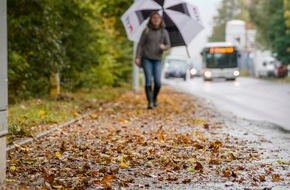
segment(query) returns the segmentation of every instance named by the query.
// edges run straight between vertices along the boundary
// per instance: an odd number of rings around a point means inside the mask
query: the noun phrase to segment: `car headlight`
[[[191,75],[196,75],[197,74],[197,70],[195,69],[191,69],[190,71]]]
[[[210,78],[212,74],[211,73],[210,71],[205,71],[204,75],[206,78]]]
[[[240,72],[239,71],[235,71],[234,70],[233,75],[237,77],[238,75],[239,77]]]

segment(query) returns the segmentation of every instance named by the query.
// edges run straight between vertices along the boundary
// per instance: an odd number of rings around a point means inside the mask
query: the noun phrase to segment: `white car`
[[[263,59],[261,64],[258,69],[258,76],[261,77],[269,77],[274,76],[275,67],[278,63],[278,62],[274,57],[270,56],[268,56]]]
[[[167,78],[182,78],[186,81],[189,77],[190,73],[189,63],[190,64],[189,60],[187,57],[174,55],[169,55],[165,57],[164,62],[164,77]]]

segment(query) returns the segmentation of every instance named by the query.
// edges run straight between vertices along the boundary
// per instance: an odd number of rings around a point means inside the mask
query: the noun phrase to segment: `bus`
[[[203,59],[202,64],[202,74],[203,78],[205,81],[209,81],[215,78],[224,78],[227,80],[235,80],[239,75],[238,63],[238,59],[239,55],[238,50],[232,43],[228,42],[215,42],[211,43],[207,43],[201,53]]]

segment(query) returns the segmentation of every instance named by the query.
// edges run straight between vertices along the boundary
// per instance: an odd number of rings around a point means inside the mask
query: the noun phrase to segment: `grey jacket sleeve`
[[[165,47],[166,45],[166,50],[168,50],[171,46],[171,44],[168,31],[165,29],[164,30],[164,38],[163,36],[164,40],[163,39],[164,43]]]
[[[136,53],[136,54],[135,58],[141,58],[142,56],[142,48],[145,40],[146,34],[146,27],[143,31],[137,46]]]

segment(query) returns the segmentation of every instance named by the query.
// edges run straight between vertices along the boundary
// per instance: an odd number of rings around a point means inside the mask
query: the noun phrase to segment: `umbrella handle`
[[[186,46],[186,49],[187,55],[190,59],[191,58],[188,48],[188,46]]]

